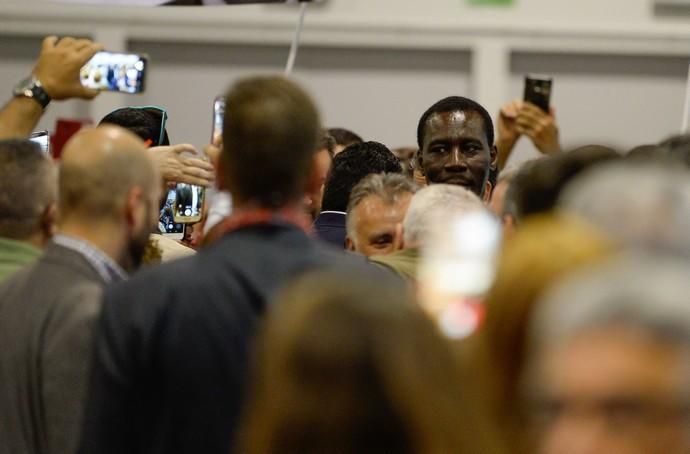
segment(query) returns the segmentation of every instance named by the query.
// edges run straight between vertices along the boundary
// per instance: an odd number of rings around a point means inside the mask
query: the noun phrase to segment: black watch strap
[[[32,88],[33,98],[45,109],[51,101],[51,98],[44,89],[40,82],[41,81],[36,80]]]

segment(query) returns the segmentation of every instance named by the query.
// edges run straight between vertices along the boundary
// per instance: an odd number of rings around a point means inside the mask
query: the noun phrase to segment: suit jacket
[[[318,238],[340,249],[345,249],[345,240],[347,235],[346,226],[346,214],[334,212],[321,212],[314,222],[314,230]]]
[[[140,273],[126,282],[113,286],[106,292],[97,343],[81,452],[92,454],[148,453],[227,454],[231,452],[233,436],[242,406],[252,341],[257,327],[274,292],[292,278],[308,269],[341,266],[364,267],[364,259],[360,262],[311,239],[298,227],[282,224],[253,225],[227,234],[216,243],[191,257],[168,263]]]
[[[92,329],[100,308],[103,280],[83,256],[74,251],[52,243],[37,262],[5,281],[0,288],[0,454],[37,454],[74,453],[78,446],[93,337]]]

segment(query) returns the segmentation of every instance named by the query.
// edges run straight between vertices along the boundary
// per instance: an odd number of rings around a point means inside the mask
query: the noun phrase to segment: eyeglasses
[[[161,118],[160,130],[158,140],[154,143],[150,145],[155,146],[160,146],[162,142],[165,135],[165,127],[167,123],[168,116],[167,112],[164,108],[157,106],[130,106],[116,109],[107,115],[111,115],[120,111],[128,109],[133,110],[140,110],[146,112],[155,116],[160,116]]]

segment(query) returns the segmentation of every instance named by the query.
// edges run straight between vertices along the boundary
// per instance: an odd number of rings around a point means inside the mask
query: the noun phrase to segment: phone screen
[[[175,221],[182,223],[191,223],[200,222],[202,215],[205,191],[203,187],[182,183],[178,183],[175,189],[175,194],[174,217]]]
[[[218,96],[214,101],[213,125],[212,138],[212,143],[216,144],[218,139],[222,136],[223,130],[223,123],[224,119],[226,102],[224,97]]]
[[[548,113],[550,110],[550,101],[553,83],[553,79],[549,77],[535,76],[525,76],[525,87],[524,100],[542,109],[543,111]]]
[[[171,189],[167,195],[165,203],[160,212],[159,221],[159,233],[163,234],[178,235],[181,239],[184,233],[184,224],[175,222],[174,215],[174,210],[176,195],[176,189]]]
[[[50,138],[47,131],[39,131],[41,132],[36,132],[31,135],[29,140],[36,143],[40,146],[42,151],[46,154],[50,154]]]
[[[132,93],[143,93],[147,62],[147,58],[143,55],[105,52],[99,52],[81,69],[80,76],[82,84],[86,87],[99,90]]]

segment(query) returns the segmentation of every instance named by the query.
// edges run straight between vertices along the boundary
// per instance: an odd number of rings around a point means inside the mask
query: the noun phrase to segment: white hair
[[[435,184],[427,187],[419,191],[413,196],[403,223],[405,244],[425,244],[434,231],[434,226],[449,225],[455,219],[467,213],[479,211],[486,211],[487,209],[479,197],[470,191],[460,186],[441,184]]]
[[[690,256],[690,174],[686,169],[672,168],[658,164],[616,163],[598,167],[578,178],[565,189],[559,201],[559,208],[581,217],[601,229],[613,239],[620,241],[625,247],[658,250],[666,252],[679,252]]]
[[[533,350],[546,346],[555,345],[575,335],[594,329],[604,329],[612,327],[620,327],[641,330],[655,340],[676,346],[690,348],[690,307],[688,303],[690,292],[690,265],[685,261],[667,256],[634,253],[622,255],[608,263],[574,274],[546,293],[538,304],[530,324],[530,344]]]

